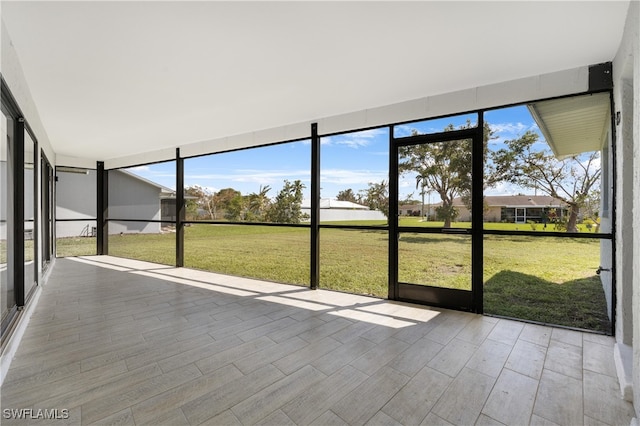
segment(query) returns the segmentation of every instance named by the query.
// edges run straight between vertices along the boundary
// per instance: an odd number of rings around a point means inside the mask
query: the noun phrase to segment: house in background
[[[567,215],[568,207],[566,203],[559,199],[549,196],[523,195],[511,195],[507,196],[485,196],[485,206],[484,221],[489,222],[520,223],[527,223],[527,221],[534,221],[539,223],[543,223],[553,209],[557,216],[558,220]],[[459,215],[458,220],[465,221],[469,221],[471,218],[469,211],[460,198],[454,199],[454,205],[459,209]]]
[[[109,174],[110,186],[109,195],[109,230],[109,234],[132,233],[160,233],[162,229],[161,220],[175,220],[175,191],[125,170],[111,170]],[[97,207],[95,202],[96,182],[96,170],[68,167],[58,167],[56,171],[57,181],[56,215],[57,221],[56,234],[58,238],[71,237],[92,237],[96,235],[96,225]]]
[[[348,201],[344,201],[328,198],[322,198],[320,201],[320,222],[339,221],[377,220],[382,220],[386,221],[386,218],[382,212],[378,210],[370,210],[369,207]],[[311,200],[307,199],[302,202],[301,207],[302,213],[311,216]]]
[[[422,209],[420,204],[406,204],[402,205],[399,205],[398,211],[400,216],[421,216],[421,213],[430,220],[435,220],[435,208],[440,204],[430,204],[422,206]]]
[[[558,220],[568,214],[568,205],[560,199],[548,196],[524,195],[509,195],[507,196],[485,196],[485,205],[484,221],[489,222],[520,223],[531,221],[542,223],[552,210],[555,210]],[[403,216],[420,216],[421,212],[430,219],[435,220],[436,208],[443,203],[425,205],[422,211],[420,204],[404,205],[399,206],[399,214]],[[459,214],[455,221],[471,222],[471,213],[459,196],[452,201]]]

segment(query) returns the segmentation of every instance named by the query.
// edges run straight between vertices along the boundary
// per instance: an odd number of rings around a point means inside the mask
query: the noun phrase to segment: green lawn
[[[570,238],[518,236],[489,236],[485,237],[484,254],[485,312],[494,314],[574,327],[605,331],[609,327],[602,287],[595,271],[600,263],[600,241]],[[262,226],[214,225],[195,225],[185,228],[185,267],[306,286],[309,282],[309,229]],[[320,284],[322,288],[386,297],[388,268],[387,251],[388,243],[387,232],[378,230],[352,230],[324,228],[320,230]],[[471,244],[469,237],[456,235],[402,233],[399,243],[399,279],[403,282],[469,289]],[[116,235],[109,237],[109,254],[172,265],[175,257],[175,233],[161,234]],[[95,239],[58,239],[58,255],[95,254]],[[401,225],[413,227],[414,218],[403,219]]]
[[[96,237],[69,237],[67,238],[60,238],[56,239],[56,254],[58,257],[77,256],[96,255]]]
[[[546,228],[541,223],[531,224],[527,223],[523,224],[490,222],[484,222],[483,226],[485,230],[525,231],[546,232],[562,232],[552,224],[547,224]],[[424,227],[443,227],[445,222],[439,221],[424,221],[417,217],[403,216],[399,218],[399,226]],[[378,221],[350,221],[328,222],[322,222],[327,224],[346,225],[357,225],[382,226],[386,225],[386,221],[382,220]],[[453,222],[451,226],[454,228],[471,228],[471,222]],[[586,224],[577,224],[578,232],[593,233],[595,228],[588,229]]]

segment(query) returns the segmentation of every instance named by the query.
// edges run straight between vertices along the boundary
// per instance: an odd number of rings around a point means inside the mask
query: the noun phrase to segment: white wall
[[[640,132],[638,120],[640,108],[640,2],[632,1],[628,21],[628,26],[625,30],[625,39],[631,40],[633,44],[632,52],[633,62],[633,108],[635,120],[633,125],[634,167],[634,204],[633,208],[634,238],[633,244],[635,253],[640,253]],[[636,419],[640,422],[640,262],[634,261],[634,271],[632,280],[633,296],[633,359],[632,363],[634,367],[633,375],[634,393],[634,405],[636,413]]]
[[[40,146],[52,163],[55,163],[56,155],[51,145],[49,138],[40,118],[37,108],[33,100],[18,57],[6,28],[4,22],[0,21],[1,30],[0,45],[1,58],[0,67],[2,71],[2,76],[7,83],[13,95],[21,109],[29,125],[33,130]]]
[[[145,220],[161,220],[160,197],[160,188],[133,177],[117,170],[110,170],[109,175],[109,219],[140,219],[140,222],[125,222],[109,221],[109,234],[130,233],[160,233],[160,223],[150,223]]]
[[[382,212],[374,210],[352,210],[330,209],[320,209],[320,222],[337,221],[381,220],[386,221],[386,218]],[[302,208],[302,212],[310,215],[311,211],[310,209]]]
[[[26,121],[33,131],[38,142],[38,152],[34,166],[39,170],[42,149],[50,161],[55,162],[56,158],[48,136],[40,119],[36,105],[32,97],[18,57],[6,29],[4,22],[0,21],[0,67],[3,77],[10,89],[23,114]],[[18,347],[21,338],[26,328],[31,314],[35,308],[41,289],[37,288],[23,310],[19,313],[18,320],[0,358],[0,383],[4,378]],[[41,262],[38,262],[35,278],[40,286],[46,285],[46,281],[43,276]],[[42,247],[42,232],[39,232],[38,246]],[[38,184],[38,200],[41,199],[41,188]],[[35,209],[43,211],[39,200]],[[41,222],[34,225],[41,228]],[[25,287],[29,289],[29,284],[25,282]],[[34,205],[29,207],[34,210]]]
[[[160,207],[160,189],[156,187],[120,171],[114,170],[109,172],[109,218],[118,219],[145,219],[138,222],[121,222],[113,221],[109,222],[109,234],[132,233],[160,233],[160,224],[146,222],[146,220],[160,220],[161,216]],[[57,221],[56,226],[56,234],[57,238],[87,236],[87,231],[96,226],[97,209],[96,194],[96,170],[89,170],[87,174],[70,173],[58,171],[56,206],[56,219],[77,219],[73,222]]]
[[[600,232],[605,233],[611,233],[613,224],[612,217],[613,213],[612,202],[614,188],[613,187],[613,157],[611,148],[612,144],[612,132],[608,130],[605,140],[605,145],[602,150],[601,165],[602,176],[601,181]],[[613,288],[613,246],[611,240],[602,239],[600,242],[600,265],[603,269],[600,276],[606,302],[608,316],[611,321],[615,312],[612,312]]]
[[[621,113],[621,121],[617,128],[617,147],[619,152],[617,173],[618,193],[616,218],[617,222],[617,256],[616,261],[617,275],[617,318],[615,356],[616,365],[623,395],[628,399],[633,399],[636,415],[636,422],[640,421],[640,264],[637,260],[640,253],[640,135],[638,120],[640,108],[640,2],[632,1],[629,6],[629,11],[621,44],[613,63],[615,109]],[[634,253],[634,258],[630,259],[623,253],[625,249]]]
[[[58,179],[56,186],[56,219],[80,219],[80,221],[67,222],[61,221],[56,222],[56,238],[87,236],[87,231],[91,231],[91,228],[96,226],[97,209],[96,196],[97,191],[96,186],[96,170],[88,170],[86,174],[72,173],[60,171],[56,171],[56,175]]]

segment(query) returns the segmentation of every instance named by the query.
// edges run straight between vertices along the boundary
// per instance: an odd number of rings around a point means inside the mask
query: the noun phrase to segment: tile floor
[[[633,414],[632,405],[620,399],[612,356],[613,339],[609,337],[327,291],[270,283],[103,256],[58,260],[29,325],[2,388],[2,424],[236,425],[241,424],[288,425],[418,425],[423,424],[504,425],[629,425]],[[7,409],[32,409],[29,418],[54,414],[67,419],[6,420]]]

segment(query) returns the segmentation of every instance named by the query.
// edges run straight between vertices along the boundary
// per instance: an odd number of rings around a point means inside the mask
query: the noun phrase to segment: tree
[[[219,219],[220,211],[224,210],[229,200],[240,193],[232,188],[223,189],[215,193],[205,188],[196,185],[185,188],[185,195],[190,197],[186,199],[186,213],[188,218],[197,219],[204,215],[206,219],[213,220]]]
[[[308,218],[307,214],[302,213],[301,207],[303,194],[301,193],[305,187],[300,180],[296,180],[292,183],[285,179],[283,188],[278,194],[269,209],[266,216],[268,221],[278,223],[299,223],[303,220]]]
[[[560,159],[554,156],[552,152],[546,149],[542,150],[535,149],[533,145],[538,142],[539,134],[528,130],[523,136],[517,139],[505,141],[507,148],[500,149],[492,154],[492,159],[499,178],[520,186],[540,190],[548,195],[563,201],[569,206],[569,218],[566,225],[567,232],[577,232],[577,222],[582,208],[594,203],[594,191],[598,190],[601,173],[599,163],[600,153],[596,151]]]
[[[416,173],[416,188],[420,185],[422,193],[432,191],[439,195],[442,204],[438,207],[438,215],[444,223],[444,227],[449,227],[458,215],[458,211],[453,204],[455,199],[459,197],[468,209],[472,211],[471,200],[473,156],[473,143],[472,139],[457,140],[404,146],[399,149],[400,156],[399,173]],[[483,129],[483,156],[485,160],[488,156],[488,141],[494,138],[493,132],[486,122]],[[495,183],[495,176],[491,168],[486,167],[485,171],[484,184],[489,187]],[[457,129],[451,124],[445,127],[444,131],[463,130],[473,128],[475,125],[468,121]],[[413,136],[418,135],[414,129]]]
[[[367,190],[364,190],[363,202],[372,210],[378,210],[382,212],[388,220],[389,218],[389,186],[388,181],[384,180],[379,183],[370,182]]]
[[[230,202],[236,197],[241,196],[241,192],[231,188],[225,188],[215,193],[212,202],[212,207],[211,211],[213,220],[218,220],[222,216],[226,216],[226,211],[228,208]]]
[[[360,199],[359,198],[353,191],[351,188],[347,188],[349,189],[343,190],[338,192],[336,199],[340,201],[347,201],[355,203],[359,203]]]
[[[189,186],[191,187],[186,187],[184,192],[185,196],[186,220],[195,220],[199,219],[200,213],[200,209],[204,199],[208,196],[207,195],[204,189],[198,186]]]
[[[421,219],[423,219],[425,215],[424,212],[424,205],[425,193],[428,191],[425,191],[425,186],[426,186],[428,182],[426,176],[425,176],[418,174],[416,177],[416,189],[420,188],[421,200],[421,212],[420,210]]]
[[[230,221],[240,221],[244,220],[245,216],[246,202],[246,198],[239,193],[241,192],[237,192],[228,202],[225,211],[225,218]]]
[[[264,221],[268,210],[271,204],[271,201],[267,195],[271,188],[268,185],[264,186],[261,185],[258,193],[253,193],[248,196],[247,211],[245,214],[245,220],[254,221]]]
[[[444,221],[444,227],[450,227],[456,215],[454,214],[456,210],[453,206],[454,199],[471,193],[472,151],[472,139],[456,141],[437,142],[400,147],[399,173],[413,172],[417,173],[417,182],[437,193],[440,197],[442,203],[439,209],[440,218]],[[446,132],[455,130],[452,124],[445,128]]]

